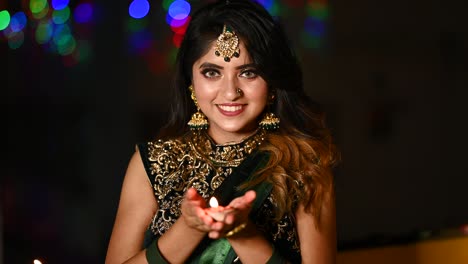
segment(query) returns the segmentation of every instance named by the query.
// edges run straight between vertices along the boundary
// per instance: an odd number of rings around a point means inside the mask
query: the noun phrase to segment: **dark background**
[[[317,45],[303,40],[306,1],[276,1],[280,6],[280,14],[303,65],[306,89],[310,95],[323,105],[343,160],[336,170],[338,238],[340,250],[405,242],[440,233],[447,229],[456,229],[468,223],[466,155],[468,66],[468,24],[465,16],[467,3],[451,1],[318,1],[326,5],[328,13]],[[93,23],[86,25],[86,37],[92,48],[90,59],[68,67],[62,57],[47,52],[30,37],[17,49],[9,48],[5,38],[0,38],[0,75],[2,128],[6,130],[7,142],[3,149],[1,184],[0,247],[4,263],[32,263],[33,258],[41,258],[47,263],[103,263],[106,249],[118,203],[120,188],[127,164],[137,142],[148,140],[154,136],[166,114],[171,72],[170,54],[175,50],[170,40],[171,32],[163,19],[165,12],[158,1],[153,1],[146,30],[152,34],[146,51],[136,50],[132,45],[127,10],[129,1],[95,1],[96,11]],[[1,2],[0,9],[8,9],[11,13],[22,9],[18,1]],[[190,1],[194,8],[207,1]],[[80,1],[70,1],[71,6]]]

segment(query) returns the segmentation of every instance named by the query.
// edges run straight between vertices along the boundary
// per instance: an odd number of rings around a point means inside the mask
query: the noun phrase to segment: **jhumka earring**
[[[197,109],[197,112],[193,114],[190,120],[187,124],[188,124],[191,130],[198,130],[207,129],[209,124],[207,119],[205,115],[201,112],[193,89],[193,85],[189,85],[189,89],[191,92],[191,97]]]
[[[223,31],[219,36],[216,42],[215,49],[215,55],[224,57],[224,61],[229,62],[232,57],[239,57],[240,55],[239,43],[239,39],[235,33],[228,27],[225,24],[223,27]]]
[[[275,130],[279,128],[280,120],[279,118],[275,116],[275,114],[271,112],[266,112],[262,120],[259,122],[259,126],[264,129],[267,130]],[[274,97],[274,95],[271,96],[271,101],[273,101]]]

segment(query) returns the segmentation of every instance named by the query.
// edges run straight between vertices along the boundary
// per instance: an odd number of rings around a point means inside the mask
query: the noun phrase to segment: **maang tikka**
[[[215,55],[218,56],[222,56],[224,59],[224,61],[229,62],[232,57],[239,57],[240,55],[239,43],[239,39],[235,33],[228,27],[225,24],[223,27],[223,31],[218,37],[215,47]]]
[[[193,85],[189,85],[189,89],[191,93],[191,97],[198,111],[194,113],[191,118],[187,124],[188,124],[191,130],[198,130],[207,129],[209,124],[207,119],[205,115],[201,112],[194,92]]]

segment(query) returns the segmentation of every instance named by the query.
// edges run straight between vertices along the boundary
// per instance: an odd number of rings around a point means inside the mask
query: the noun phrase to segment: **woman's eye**
[[[208,69],[204,70],[203,69],[202,73],[205,77],[209,78],[213,78],[219,76],[219,72],[214,70]]]
[[[253,78],[257,77],[257,73],[255,71],[251,70],[248,70],[241,73],[242,78],[243,77],[247,78],[251,79],[249,78]]]

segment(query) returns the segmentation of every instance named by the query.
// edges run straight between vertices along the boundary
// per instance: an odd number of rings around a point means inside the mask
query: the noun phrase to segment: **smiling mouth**
[[[242,110],[243,106],[241,105],[230,106],[224,105],[218,105],[218,107],[222,110],[226,112],[236,112]]]

